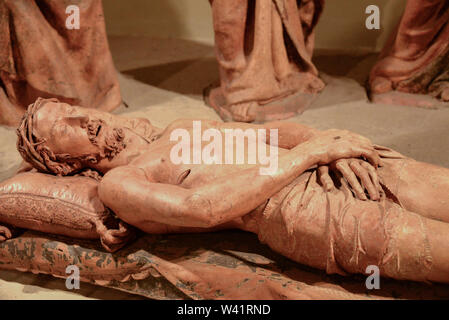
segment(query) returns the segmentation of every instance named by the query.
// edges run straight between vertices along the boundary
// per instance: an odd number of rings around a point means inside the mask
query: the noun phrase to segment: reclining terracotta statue
[[[318,131],[296,123],[273,122],[262,125],[203,121],[202,128],[278,129],[278,170],[270,175],[260,175],[258,164],[228,165],[175,165],[170,159],[170,151],[177,142],[170,140],[170,134],[176,127],[192,131],[192,120],[175,121],[164,130],[152,126],[149,121],[130,119],[96,110],[72,106],[53,100],[40,99],[30,106],[18,130],[18,149],[25,160],[41,172],[63,176],[72,175],[86,169],[94,170],[103,175],[98,190],[102,202],[124,221],[148,233],[156,234],[190,232],[203,232],[231,228],[236,228],[256,233],[260,240],[276,251],[302,264],[339,274],[364,273],[368,265],[377,265],[384,277],[422,281],[449,282],[449,169],[415,161],[387,148],[373,145],[368,139],[351,132],[339,130]]]

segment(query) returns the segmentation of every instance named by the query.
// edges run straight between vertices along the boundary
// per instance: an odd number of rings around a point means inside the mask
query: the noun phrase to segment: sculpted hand
[[[103,221],[98,221],[95,221],[97,231],[100,236],[101,243],[109,252],[113,252],[125,245],[127,241],[135,236],[134,229],[130,226],[122,221],[118,221],[118,229],[111,229],[106,226]]]
[[[20,230],[16,228],[8,225],[0,225],[0,242],[2,242],[10,239],[18,235],[19,231]]]
[[[365,194],[365,190],[367,191],[371,200],[378,201],[382,190],[376,170],[373,166],[364,160],[356,159],[341,159],[331,163],[329,166],[320,166],[318,169],[318,175],[321,183],[326,191],[332,191],[335,187],[334,183],[329,174],[329,169],[338,174],[341,174],[351,187],[356,197],[361,200],[368,200]]]
[[[370,163],[377,168],[381,161],[378,154],[370,140],[360,135],[344,130],[339,130],[334,129],[321,132],[306,142],[304,143],[315,160],[317,165],[323,165],[331,163],[341,159],[358,158],[366,159]]]

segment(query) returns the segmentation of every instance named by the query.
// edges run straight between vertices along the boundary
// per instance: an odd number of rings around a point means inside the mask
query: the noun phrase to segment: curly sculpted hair
[[[48,99],[38,98],[34,103],[30,105],[24,115],[16,132],[18,137],[17,144],[17,148],[23,159],[30,164],[40,172],[51,173],[60,176],[66,176],[81,171],[83,168],[82,162],[88,160],[95,163],[96,157],[92,155],[86,156],[82,158],[78,157],[77,158],[73,157],[69,154],[56,154],[53,152],[45,145],[46,139],[38,139],[33,133],[33,122],[34,116],[38,110],[44,106],[48,102],[60,102],[56,99]]]

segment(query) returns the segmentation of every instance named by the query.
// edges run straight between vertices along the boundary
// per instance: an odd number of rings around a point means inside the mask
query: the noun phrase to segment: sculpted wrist
[[[323,157],[308,141],[300,145],[299,145],[293,149],[296,153],[297,154],[297,158],[299,158],[306,162],[309,165],[306,167],[311,167],[318,164],[321,162]]]

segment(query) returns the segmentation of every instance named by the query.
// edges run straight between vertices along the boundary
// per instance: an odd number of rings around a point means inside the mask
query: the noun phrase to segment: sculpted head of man
[[[88,168],[103,159],[113,157],[124,148],[124,134],[120,128],[115,128],[113,115],[96,110],[73,106],[54,99],[43,99],[39,98],[35,103],[29,106],[17,131],[18,138],[17,147],[23,158],[39,171],[48,172],[59,175],[67,175]]]

